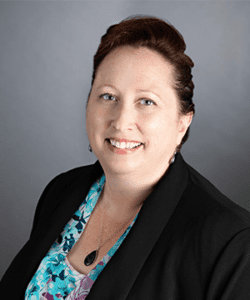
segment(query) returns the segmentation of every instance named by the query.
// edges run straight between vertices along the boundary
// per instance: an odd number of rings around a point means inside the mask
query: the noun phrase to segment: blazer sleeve
[[[51,199],[47,197],[48,195],[52,190],[55,185],[55,183],[59,181],[59,179],[62,175],[63,174],[59,174],[53,179],[49,182],[43,191],[41,195],[35,210],[35,214],[33,219],[33,223],[30,236],[31,237],[34,233],[38,225],[42,215],[49,203],[46,202],[46,199]]]
[[[225,300],[243,300],[250,299],[250,228],[245,228],[236,234],[228,243],[221,252],[214,267],[209,285],[208,291],[206,299],[209,300],[218,300],[216,299]]]

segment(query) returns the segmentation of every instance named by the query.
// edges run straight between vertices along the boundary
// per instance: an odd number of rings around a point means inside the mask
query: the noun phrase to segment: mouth
[[[125,150],[129,150],[136,149],[142,146],[143,145],[145,144],[141,143],[139,145],[129,148],[125,148],[127,147],[123,148],[116,147],[116,145],[111,144],[111,143],[110,139],[105,139],[111,146],[117,149]]]
[[[134,147],[130,148],[119,148],[115,146],[117,145],[112,145],[110,141],[110,139],[106,139],[107,145],[109,149],[110,150],[114,153],[119,154],[124,154],[122,155],[127,154],[125,155],[131,154],[135,152],[140,151],[140,150],[143,146],[144,144],[142,143]]]

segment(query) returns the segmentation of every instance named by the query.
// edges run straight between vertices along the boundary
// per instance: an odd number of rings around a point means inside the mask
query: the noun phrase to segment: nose
[[[113,127],[122,132],[126,131],[127,130],[132,130],[135,126],[136,128],[136,115],[131,103],[124,103],[125,101],[123,103],[119,103],[111,113],[112,114],[111,118],[112,122],[111,123]]]

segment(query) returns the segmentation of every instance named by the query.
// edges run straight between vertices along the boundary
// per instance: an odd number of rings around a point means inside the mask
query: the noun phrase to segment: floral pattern
[[[47,254],[41,262],[35,274],[27,287],[25,295],[25,300],[54,300],[58,299],[75,300],[84,300],[87,296],[93,284],[103,269],[119,247],[128,234],[138,216],[139,212],[138,213],[132,222],[115,244],[104,257],[89,274],[85,275],[78,272],[72,267],[66,256],[71,249],[80,237],[102,191],[105,181],[105,174],[103,174],[91,187],[88,194],[78,209],[69,222],[65,226],[63,231],[59,236],[50,249]]]

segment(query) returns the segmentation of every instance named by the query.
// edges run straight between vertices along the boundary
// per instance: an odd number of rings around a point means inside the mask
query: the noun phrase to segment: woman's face
[[[127,46],[116,49],[107,55],[98,68],[88,103],[86,114],[86,127],[89,141],[93,151],[103,167],[105,173],[135,175],[145,176],[166,170],[169,165],[169,160],[174,153],[177,145],[179,145],[192,119],[191,115],[178,118],[177,97],[172,86],[172,66],[167,62],[156,52],[143,47],[137,49]],[[116,148],[109,143],[110,138],[137,141],[144,144],[134,151]],[[124,147],[124,143],[119,146]]]

